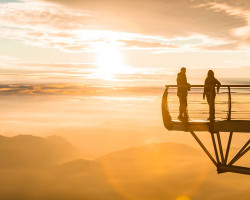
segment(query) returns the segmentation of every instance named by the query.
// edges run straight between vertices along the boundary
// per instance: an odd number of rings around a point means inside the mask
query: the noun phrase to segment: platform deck
[[[214,123],[209,122],[211,121],[203,120],[193,120],[186,122],[181,121],[177,120],[172,120],[171,122],[172,126],[171,130],[176,131],[209,131],[212,126],[213,126],[213,130],[216,132],[242,132],[249,133],[250,131],[250,121],[248,120],[230,120],[214,121]]]

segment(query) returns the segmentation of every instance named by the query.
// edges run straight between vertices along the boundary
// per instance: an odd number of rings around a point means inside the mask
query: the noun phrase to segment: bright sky
[[[164,83],[167,75],[175,75],[180,66],[185,66],[189,69],[200,68],[231,68],[248,67],[250,59],[249,49],[250,43],[249,35],[250,31],[250,4],[243,0],[226,1],[216,0],[212,1],[200,0],[159,1],[149,0],[140,1],[100,0],[84,1],[80,0],[0,0],[0,32],[1,84],[59,84],[64,83],[68,84],[107,85],[144,85],[155,83]],[[244,69],[241,75],[245,76]]]
[[[203,83],[208,69],[213,68],[217,77],[230,83],[231,78],[249,81],[250,64],[250,2],[243,0],[166,0],[162,1],[150,0],[38,0],[0,0],[0,90],[2,95],[6,95],[1,105],[6,106],[9,102],[12,109],[5,110],[6,115],[2,122],[6,119],[6,127],[10,127],[17,123],[24,124],[24,118],[20,119],[17,115],[26,111],[23,103],[18,106],[13,101],[13,95],[31,95],[33,99],[38,95],[44,94],[77,95],[88,100],[88,103],[95,102],[97,98],[102,98],[111,105],[124,100],[118,98],[125,98],[127,106],[132,105],[136,100],[138,96],[143,97],[138,102],[159,102],[162,89],[165,84],[171,84],[175,83],[177,73],[182,66],[186,66],[189,83]],[[78,120],[90,125],[97,121],[98,115],[103,117],[99,120],[106,124],[104,110],[101,114],[96,110],[96,116],[91,118],[89,114],[80,119],[77,113],[72,121]],[[52,120],[51,113],[38,114],[35,109],[31,109],[28,121],[35,116],[40,120],[45,116],[47,125]],[[154,124],[162,118],[156,114],[159,110],[154,110],[155,115]],[[80,102],[77,98],[69,98],[67,102]],[[82,110],[91,113],[90,106]],[[116,115],[116,119],[122,120],[121,115]],[[136,111],[135,106],[127,110]],[[115,113],[111,108],[109,116]],[[77,106],[74,113],[81,109]],[[146,114],[138,112],[137,116]],[[126,117],[129,118],[130,114],[126,112]],[[98,102],[94,107],[102,104]],[[116,112],[120,111],[118,106]],[[53,113],[57,113],[56,108]]]

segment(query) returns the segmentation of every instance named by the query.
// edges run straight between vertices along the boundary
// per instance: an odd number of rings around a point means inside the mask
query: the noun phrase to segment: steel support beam
[[[237,157],[238,158],[234,158],[236,159],[231,163],[228,164],[232,165],[233,164],[238,160],[246,153],[250,150],[250,145],[249,147],[240,153]]]
[[[230,172],[243,174],[250,175],[250,168],[235,166],[222,165],[218,165],[217,169],[218,173],[221,173]]]
[[[221,163],[220,162],[218,154],[217,147],[214,135],[214,133],[211,133],[211,136],[213,144],[215,154],[217,162],[217,163]]]
[[[220,133],[218,131],[217,136],[218,144],[220,152],[222,164],[225,165],[225,161],[223,151],[222,145],[220,137]]]
[[[234,132],[230,132],[230,133],[227,146],[225,157],[225,163],[227,163],[229,153],[232,139],[233,133]]]
[[[234,157],[229,163],[228,165],[232,165],[234,163],[241,157],[242,157],[241,153],[246,149],[250,142],[250,138],[246,143],[238,152]],[[243,154],[244,155],[246,152]]]

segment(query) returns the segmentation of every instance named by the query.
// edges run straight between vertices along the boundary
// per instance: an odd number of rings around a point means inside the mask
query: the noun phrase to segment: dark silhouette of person
[[[215,117],[215,100],[216,94],[215,87],[217,87],[217,94],[219,91],[219,87],[220,89],[221,84],[214,76],[214,72],[211,70],[209,70],[205,82],[204,87],[203,98],[204,100],[206,96],[206,98],[209,106],[209,118],[207,118],[211,121],[214,121]]]
[[[179,98],[180,105],[179,106],[179,114],[178,118],[180,121],[184,120],[188,120],[187,103],[187,98],[188,92],[190,89],[190,85],[187,81],[186,74],[186,68],[184,67],[182,67],[180,72],[178,73],[177,78],[177,87],[178,85],[177,91],[177,95]]]

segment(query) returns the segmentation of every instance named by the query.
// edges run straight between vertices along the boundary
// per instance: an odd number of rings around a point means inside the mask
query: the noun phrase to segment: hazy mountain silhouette
[[[103,173],[103,170],[101,165],[95,162],[89,161],[90,160],[77,159],[79,160],[75,160],[64,163],[56,167],[56,171],[57,170],[64,173],[73,174],[89,173]]]
[[[104,166],[107,176],[112,179],[112,183],[117,187],[122,188],[122,194],[126,196],[129,199],[141,199],[145,200],[154,199],[175,199],[180,196],[185,195],[192,199],[200,200],[201,199],[247,199],[250,194],[250,183],[247,176],[229,173],[225,174],[217,175],[215,168],[208,159],[203,152],[186,145],[170,143],[161,143],[157,144],[152,144],[144,146],[132,148],[109,154],[95,160]]]
[[[19,135],[21,136],[9,137],[0,136],[0,195],[1,199],[10,200],[22,199],[29,200],[48,200],[52,199],[75,200],[81,200],[104,199],[117,200],[121,199],[107,181],[105,174],[101,165],[91,161],[80,159],[67,162],[60,164],[63,161],[76,158],[79,154],[78,150],[70,143],[65,139],[59,136],[55,136],[44,138],[27,135]]]
[[[98,158],[93,161],[80,159],[70,161],[59,164],[58,162],[69,157],[75,152],[75,148],[63,138],[56,136],[45,138],[30,136],[19,136],[11,138],[0,136],[0,162],[2,167],[0,169],[0,199],[9,200],[23,199],[28,200],[83,200],[121,200],[125,199],[148,200],[167,200],[176,199],[181,196],[186,196],[193,200],[241,199],[246,200],[250,195],[250,184],[248,176],[227,173],[227,174],[217,175],[215,168],[205,156],[203,152],[186,145],[171,143],[165,143],[151,144],[127,149],[111,153]],[[38,167],[43,166],[46,162],[47,167]]]
[[[56,136],[49,137],[47,138],[43,138],[35,136],[25,135],[21,135],[13,137],[8,137],[0,136],[0,167],[21,167],[44,166],[61,162],[79,157],[80,152],[71,144],[66,140],[60,137]]]
[[[185,172],[188,165],[194,165],[198,161],[202,163],[203,161],[205,165],[207,161],[202,154],[203,153],[199,151],[186,145],[171,143],[156,143],[138,147],[130,148],[125,150],[114,152],[96,159],[95,161],[111,169],[116,168],[122,171],[131,170],[129,169],[133,168],[133,172],[137,174],[137,176],[141,174],[142,175],[149,174],[154,176],[158,174],[159,175],[169,173],[173,171],[184,170]],[[181,167],[184,163],[187,167]]]

